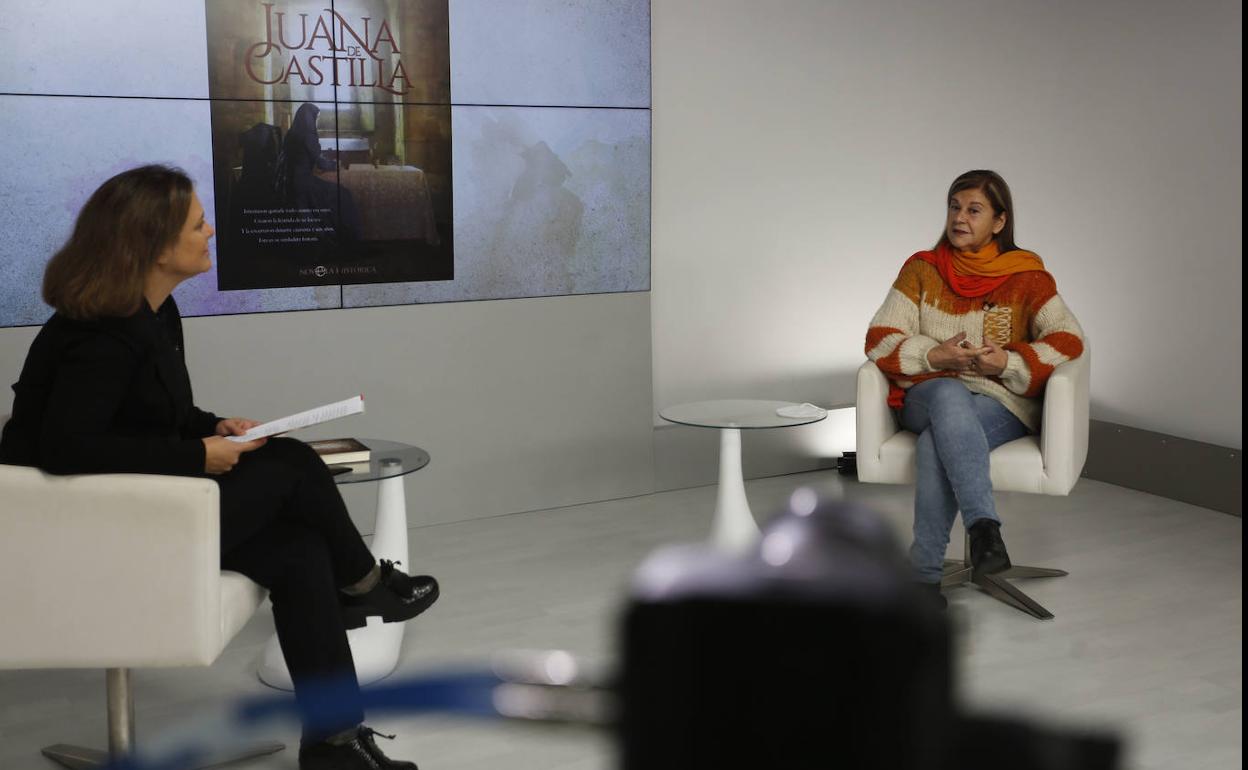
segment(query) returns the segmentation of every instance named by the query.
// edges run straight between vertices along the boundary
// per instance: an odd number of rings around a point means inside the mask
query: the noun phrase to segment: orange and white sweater
[[[1043,390],[1054,367],[1083,354],[1083,331],[1057,291],[1053,277],[1045,271],[1016,272],[990,294],[974,298],[961,297],[948,286],[935,266],[921,259],[913,259],[904,266],[872,321],[866,337],[865,353],[891,379],[890,406],[901,407],[905,390],[920,382],[937,377],[958,377],[972,391],[997,399],[1033,432],[1039,432]],[[1000,376],[933,369],[926,356],[933,347],[963,331],[969,344],[980,346],[987,337],[1007,350],[1008,363]]]

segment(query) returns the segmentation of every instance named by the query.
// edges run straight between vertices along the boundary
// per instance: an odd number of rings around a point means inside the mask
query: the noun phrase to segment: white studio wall
[[[245,410],[252,415],[276,416],[365,390],[367,412],[363,415],[301,432],[303,438],[350,435],[403,440],[430,452],[431,464],[406,478],[411,525],[454,521],[646,493],[653,488],[649,409],[649,294],[632,293],[265,315],[190,319],[185,321],[189,367],[199,401],[212,408]],[[369,532],[376,490],[369,484],[346,488],[352,513]]]
[[[367,413],[300,432],[303,439],[348,435],[407,441],[429,451],[431,465],[404,478],[412,527],[647,493],[653,489],[650,406],[649,294],[621,294],[185,319],[187,358],[198,404],[220,413],[269,419],[364,391]],[[36,327],[0,329],[0,415],[9,411],[12,394],[7,386],[16,380]],[[371,483],[342,488],[361,531],[371,532],[376,489]]]
[[[1015,196],[1018,243],[1041,254],[1096,347],[1092,417],[1235,448],[1242,447],[1242,216],[1242,8],[1237,2],[1205,2],[1182,7],[1162,2],[1034,3],[1023,0],[843,0],[788,0],[766,4],[735,0],[673,0],[653,6],[653,301],[655,414],[666,405],[707,398],[773,398],[829,404],[851,402],[867,324],[906,256],[935,243],[943,223],[943,197],[952,178],[969,168],[994,168],[1008,180]]]

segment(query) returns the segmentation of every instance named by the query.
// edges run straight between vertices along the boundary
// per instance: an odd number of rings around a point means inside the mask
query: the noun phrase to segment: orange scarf
[[[1001,253],[995,241],[991,241],[977,252],[961,252],[952,248],[947,242],[942,241],[933,251],[916,252],[907,262],[920,259],[935,266],[944,280],[954,292],[963,297],[972,298],[985,296],[1001,286],[1012,274],[1029,271],[1044,271],[1044,265],[1038,255],[1025,250],[1017,249]]]

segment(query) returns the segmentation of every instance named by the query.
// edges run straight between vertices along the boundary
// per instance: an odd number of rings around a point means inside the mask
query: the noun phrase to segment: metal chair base
[[[1024,579],[1067,576],[1067,572],[1063,570],[1028,566],[1014,566],[1002,572],[990,575],[975,573],[970,561],[969,535],[965,539],[964,556],[962,560],[945,560],[941,589],[969,584],[973,584],[992,597],[1039,619],[1052,619],[1054,615],[1012,584],[1007,579]]]
[[[133,751],[135,743],[134,705],[130,677],[130,670],[126,668],[106,669],[106,686],[109,750],[104,751],[66,744],[57,744],[41,749],[44,756],[71,770],[86,770],[107,765],[113,760],[125,757]],[[286,745],[279,743],[264,743],[228,757],[214,758],[211,763],[186,770],[204,770],[233,764],[282,751]]]
[[[41,753],[46,757],[71,770],[85,770],[107,764],[109,760],[108,752],[66,744],[56,744],[42,749]]]

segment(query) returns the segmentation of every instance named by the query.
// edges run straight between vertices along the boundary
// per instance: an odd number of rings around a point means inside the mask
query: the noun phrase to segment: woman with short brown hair
[[[359,704],[359,690],[346,633],[347,616],[360,626],[365,615],[407,620],[429,607],[438,597],[437,581],[427,576],[409,577],[388,561],[377,564],[355,528],[325,464],[303,442],[282,438],[238,443],[225,437],[244,434],[255,421],[220,417],[195,407],[184,359],[180,316],[171,292],[180,282],[211,269],[209,242],[214,233],[188,176],[165,166],[146,166],[118,174],[99,187],[82,208],[68,243],[51,259],[44,277],[43,298],[57,310],[34,339],[15,389],[13,412],[0,437],[0,462],[36,466],[53,473],[135,472],[210,477],[220,485],[221,567],[245,574],[270,590],[277,633],[305,718],[299,761],[301,770],[382,768],[415,770],[415,764],[387,759],[375,745]],[[328,711],[341,715],[327,722],[314,716]]]

